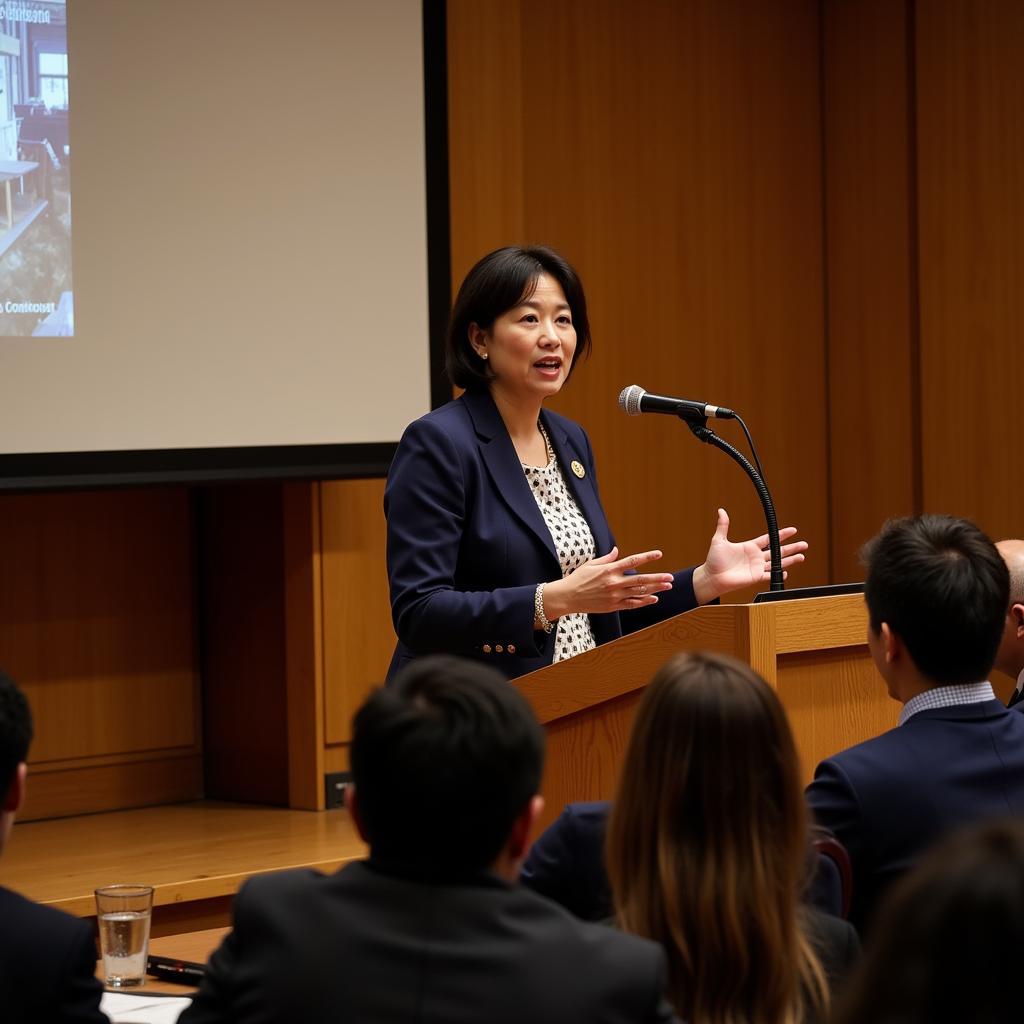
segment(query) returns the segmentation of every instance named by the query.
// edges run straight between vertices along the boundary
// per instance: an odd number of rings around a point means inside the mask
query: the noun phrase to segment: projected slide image
[[[74,335],[71,259],[71,224],[68,54],[65,0],[0,0],[0,337],[26,336],[53,337]]]

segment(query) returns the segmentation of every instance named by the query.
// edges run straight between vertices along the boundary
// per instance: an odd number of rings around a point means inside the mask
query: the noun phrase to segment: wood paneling
[[[621,762],[626,750],[634,716],[642,693],[636,692],[551,724],[547,728],[547,749],[542,786],[544,806],[535,831],[536,836],[558,817],[567,803],[583,800],[612,798],[616,790]]]
[[[139,803],[139,788],[130,781],[118,785],[109,765],[126,754],[133,763],[129,771],[147,773],[153,787],[147,802],[157,803],[200,794],[193,774],[176,777],[157,766],[169,753],[198,755],[200,749],[193,621],[193,558],[191,516],[187,491],[180,489],[121,492],[7,496],[0,500],[0,647],[3,666],[25,689],[35,714],[36,734],[30,757],[35,786],[30,786],[23,817],[75,813]],[[43,778],[50,772],[60,772],[61,778]]]
[[[17,819],[24,822],[140,807],[195,799],[203,794],[203,759],[199,752],[180,752],[175,756],[161,756],[160,750],[134,755],[134,760],[120,760],[112,764],[90,764],[88,758],[73,769],[48,771],[34,768],[30,770],[25,808]]]
[[[474,260],[497,244],[543,240],[562,250],[579,268],[588,288],[595,352],[557,401],[558,409],[585,424],[597,452],[605,506],[623,550],[663,547],[667,566],[701,561],[721,503],[731,511],[735,536],[762,532],[761,510],[751,486],[731,462],[698,444],[680,424],[660,416],[625,421],[615,403],[626,383],[732,405],[745,415],[757,441],[782,519],[796,523],[813,546],[813,557],[794,577],[804,584],[829,578],[821,204],[818,5],[807,1],[769,4],[603,0],[547,3],[456,0],[449,4],[449,109],[453,280],[456,284]]]
[[[321,488],[323,592],[323,635],[325,670],[325,742],[330,745],[349,742],[352,716],[371,688],[383,682],[396,641],[391,624],[389,593],[385,560],[386,526],[383,511],[384,480],[354,480],[324,483]]]
[[[1024,328],[1024,66],[1024,5],[1011,0],[936,0],[918,5],[917,34],[921,334],[922,458],[925,509],[969,515],[994,536],[1024,536],[1024,478],[1015,459],[1021,391],[1020,341]]]
[[[815,651],[784,656],[779,661],[777,690],[789,718],[800,757],[804,781],[809,782],[818,763],[841,750],[893,728],[896,724],[900,705],[888,696],[885,683],[877,673],[866,646],[842,651]]]
[[[668,658],[682,651],[714,650],[748,661],[775,688],[789,718],[807,781],[821,759],[894,726],[898,707],[876,673],[865,643],[866,609],[858,595],[787,602],[706,607],[642,630],[572,659],[525,675],[516,683],[547,730],[547,755],[542,792],[546,801],[541,824],[552,822],[566,802],[611,798],[641,692]]]
[[[774,606],[775,638],[770,648],[782,654],[864,644],[867,630],[867,612],[863,597],[859,594],[836,596],[827,601],[783,601]]]
[[[833,574],[838,581],[863,579],[857,551],[889,516],[911,514],[920,503],[916,361],[916,236],[911,236],[913,139],[909,137],[914,97],[908,83],[907,3],[902,0],[828,0],[824,5],[824,112],[829,400],[830,486]]]
[[[200,497],[200,539],[202,583],[201,618],[204,632],[203,659],[206,794],[215,798],[282,804],[288,803],[288,777],[285,685],[283,531],[281,484],[205,488]]]
[[[523,237],[526,231],[524,163],[539,158],[536,136],[528,144],[524,137],[524,117],[535,118],[538,112],[523,110],[523,47],[524,15],[522,3],[494,0],[447,0],[448,46],[449,188],[451,208],[452,275],[455,288],[474,261],[491,249]]]
[[[324,698],[322,566],[322,538],[320,508],[320,483],[294,483],[284,487],[285,636],[287,652],[285,686],[287,710],[288,805],[321,811],[325,806],[323,750]]]

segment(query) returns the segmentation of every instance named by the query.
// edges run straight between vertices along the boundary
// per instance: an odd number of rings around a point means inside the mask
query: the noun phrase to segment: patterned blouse
[[[539,423],[546,444],[548,460],[545,467],[534,467],[523,464],[523,469],[532,492],[553,539],[564,577],[595,556],[595,542],[588,523],[571,495],[547,434]],[[595,647],[596,643],[589,617],[586,613],[574,613],[561,616],[556,623],[554,662],[562,661]]]

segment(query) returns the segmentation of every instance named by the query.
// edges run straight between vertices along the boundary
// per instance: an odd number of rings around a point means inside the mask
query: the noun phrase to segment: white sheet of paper
[[[101,1009],[114,1024],[175,1024],[179,1016],[192,1002],[189,997],[158,997],[135,994],[104,992],[101,1001]]]

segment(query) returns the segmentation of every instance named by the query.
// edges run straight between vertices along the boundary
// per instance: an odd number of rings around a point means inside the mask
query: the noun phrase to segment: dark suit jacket
[[[611,893],[604,862],[604,844],[611,803],[606,801],[572,803],[565,806],[561,814],[533,843],[521,871],[522,884],[562,905],[582,920],[601,921],[611,917],[614,913]]]
[[[210,959],[207,974],[191,1008],[180,1017],[180,1024],[208,1024],[225,1021],[253,1024],[322,1022],[476,1024],[664,1021],[674,1019],[662,997],[665,975],[664,954],[655,944],[599,926],[584,924],[540,896],[487,875],[457,885],[405,880],[358,861],[327,877],[306,869],[259,877],[245,884],[234,903],[234,928]]]
[[[821,762],[806,795],[816,819],[838,837],[849,853],[854,871],[850,920],[863,931],[885,890],[934,842],[958,826],[988,818],[1024,814],[1024,715],[1007,710],[997,699],[981,703],[921,711],[899,727]]]
[[[39,905],[0,886],[0,1019],[5,1024],[107,1024],[107,1017],[98,1009],[103,987],[95,976],[96,952],[92,926],[87,922],[49,907]]]
[[[537,584],[561,578],[562,572],[552,539],[529,486],[511,440],[489,393],[469,393],[412,423],[404,433],[389,471],[384,501],[388,525],[387,551],[393,622],[399,639],[388,676],[418,655],[439,651],[484,660],[512,678],[552,663],[555,635],[534,631],[534,595]],[[540,414],[569,487],[593,533],[598,556],[607,553],[615,543],[600,501],[592,452],[586,433],[575,423],[546,409]],[[633,611],[590,616],[598,644],[696,606],[691,569],[677,573],[673,590],[660,594],[658,604]],[[573,461],[584,469],[582,479],[570,470]]]

